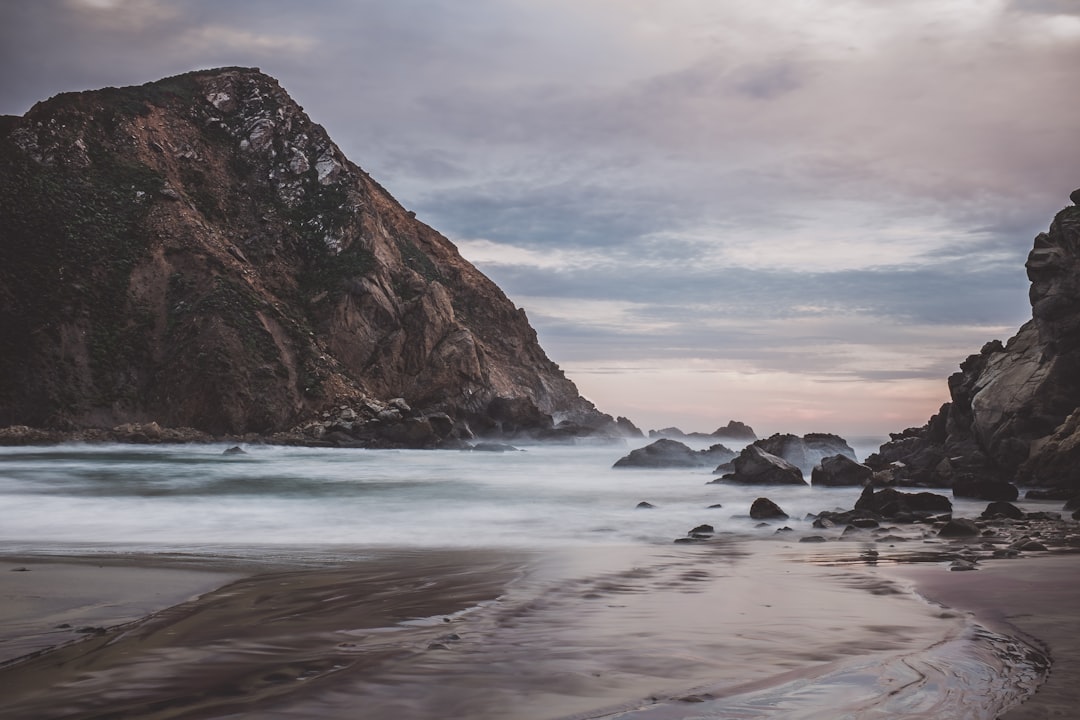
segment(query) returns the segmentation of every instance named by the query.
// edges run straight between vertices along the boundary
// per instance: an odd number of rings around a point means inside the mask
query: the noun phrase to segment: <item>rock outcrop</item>
[[[780,457],[808,473],[826,457],[841,455],[857,460],[855,453],[846,440],[836,435],[824,433],[809,433],[801,437],[791,434],[778,434],[757,440],[753,444],[768,453]]]
[[[716,444],[705,450],[696,451],[676,440],[661,438],[646,446],[634,450],[614,463],[613,468],[670,468],[711,467],[719,463],[725,463],[734,458],[736,453],[721,444]]]
[[[649,431],[649,438],[687,439],[704,440],[727,440],[733,442],[749,442],[755,440],[757,436],[751,427],[739,421],[733,420],[711,433],[692,432],[687,433],[677,427],[670,427]]]
[[[783,485],[806,485],[801,469],[780,457],[770,454],[755,444],[744,448],[732,462],[733,471],[712,482],[729,482],[738,484]]]
[[[945,487],[968,482],[972,476],[1025,484],[1080,488],[1080,416],[1076,413],[1080,405],[1080,206],[1059,211],[1048,231],[1038,235],[1026,262],[1032,316],[1007,343],[990,342],[960,365],[960,370],[949,378],[950,399],[925,426],[898,433],[866,462],[874,469],[888,471],[898,483]]]
[[[845,455],[835,455],[823,458],[819,464],[814,467],[811,476],[811,484],[815,486],[835,487],[860,486],[870,483],[874,471],[867,466],[859,463]]]
[[[330,431],[362,443],[375,436],[390,444],[428,446],[459,434],[553,437],[624,431],[587,401],[542,350],[526,317],[441,234],[419,221],[346,156],[274,80],[255,68],[198,71],[141,86],[62,94],[34,106],[24,117],[0,117],[0,336],[0,425],[20,424],[65,430],[152,422],[216,434],[272,433],[328,419],[343,407],[352,416]]]

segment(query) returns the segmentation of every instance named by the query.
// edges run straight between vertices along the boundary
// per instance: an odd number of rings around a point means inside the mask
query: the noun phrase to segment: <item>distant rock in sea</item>
[[[768,453],[780,457],[808,473],[826,457],[842,455],[857,461],[855,453],[846,440],[834,434],[820,433],[809,433],[801,437],[791,434],[778,434],[766,438],[757,440],[753,444]]]
[[[613,468],[668,468],[691,467],[711,467],[716,464],[726,462],[735,457],[736,453],[720,444],[716,444],[705,450],[696,451],[678,441],[662,438],[642,448],[636,449],[614,463]]]
[[[1069,488],[1080,492],[1080,206],[1060,210],[1047,231],[1038,235],[1026,261],[1032,317],[1005,345],[996,340],[986,343],[978,354],[970,355],[947,381],[951,399],[923,426],[892,434],[892,439],[866,460],[868,465],[900,484],[949,487],[971,476],[1022,485]],[[1080,200],[1079,190],[1071,195],[1074,202]]]
[[[665,438],[683,440],[687,439],[702,440],[719,440],[723,439],[735,442],[746,442],[755,440],[757,436],[751,427],[741,422],[733,420],[711,433],[693,432],[687,433],[677,427],[668,427],[657,430],[650,430],[648,434],[650,438]]]

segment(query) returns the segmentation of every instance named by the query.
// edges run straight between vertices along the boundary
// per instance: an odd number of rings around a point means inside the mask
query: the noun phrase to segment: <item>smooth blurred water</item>
[[[761,527],[747,515],[754,498],[768,495],[790,515],[789,527],[809,529],[808,513],[853,506],[858,488],[756,487],[710,484],[712,469],[612,469],[612,464],[636,445],[532,445],[514,453],[300,448],[246,445],[247,455],[223,455],[226,445],[85,445],[0,449],[0,543],[6,551],[63,552],[101,544],[109,550],[200,552],[273,546],[521,547],[536,548],[592,544],[667,543],[705,522],[719,530],[770,536],[779,526]],[[635,509],[641,500],[657,506],[653,509]]]

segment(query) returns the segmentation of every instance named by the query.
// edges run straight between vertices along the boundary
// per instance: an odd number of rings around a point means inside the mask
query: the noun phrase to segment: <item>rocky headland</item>
[[[10,426],[0,441],[52,438],[191,438],[256,435],[283,441],[374,446],[453,447],[475,436],[555,439],[588,435],[622,436],[640,431],[599,412],[545,354],[525,315],[442,235],[420,221],[347,157],[274,79],[253,68],[226,68],[189,73],[140,86],[62,94],[34,106],[24,117],[0,117],[0,335],[0,426]]]
[[[923,426],[891,435],[893,439],[867,460],[877,481],[905,485],[951,488],[965,495],[992,500],[1010,499],[1008,485],[1024,485],[1059,489],[1063,495],[1080,494],[1080,208],[1074,205],[1059,212],[1046,232],[1038,234],[1026,262],[1032,316],[1007,343],[994,340],[960,364],[960,370],[948,379],[950,400]],[[1080,189],[1070,195],[1074,203],[1080,203]]]

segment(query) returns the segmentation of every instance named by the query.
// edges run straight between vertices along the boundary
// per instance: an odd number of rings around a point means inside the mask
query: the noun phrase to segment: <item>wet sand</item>
[[[1076,718],[1080,704],[1080,599],[1080,554],[1061,554],[984,562],[975,572],[948,572],[939,567],[902,567],[894,569],[896,575],[914,581],[919,592],[926,597],[949,607],[970,611],[984,623],[1005,632],[1032,639],[1033,643],[1048,650],[1052,662],[1051,671],[1045,683],[1025,702],[1001,716],[1002,720],[1033,720],[1045,718]]]
[[[596,548],[531,554],[476,551],[385,552],[378,558],[331,567],[283,568],[194,567],[127,558],[101,568],[99,560],[37,566],[0,578],[7,588],[41,571],[35,592],[0,592],[0,612],[16,620],[8,634],[49,625],[63,613],[77,622],[110,624],[101,607],[122,623],[77,642],[0,668],[6,717],[17,718],[446,718],[529,720],[544,718],[678,718],[993,717],[993,710],[1014,703],[1017,690],[1001,676],[1031,669],[1009,664],[1023,651],[1004,638],[982,632],[964,615],[918,600],[878,567],[829,568],[781,557],[775,543],[724,541],[696,547]],[[196,600],[161,606],[221,584]],[[153,614],[128,623],[140,606]]]

